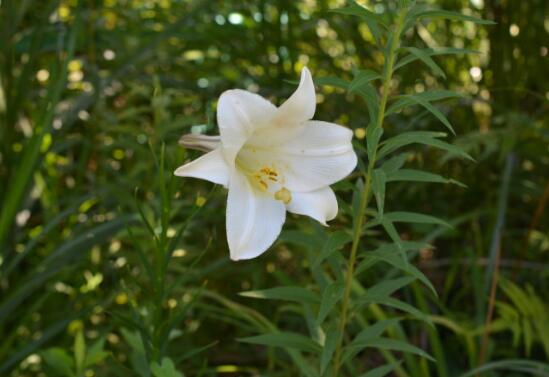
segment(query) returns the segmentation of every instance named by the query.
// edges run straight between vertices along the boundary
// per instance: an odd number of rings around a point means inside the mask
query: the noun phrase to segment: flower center
[[[258,158],[257,148],[244,146],[240,151],[236,159],[236,165],[239,170],[247,176],[253,187],[259,191],[272,196],[276,200],[281,201],[286,205],[292,200],[291,192],[284,186],[285,180],[281,171],[277,165],[273,163],[265,161],[267,159]]]

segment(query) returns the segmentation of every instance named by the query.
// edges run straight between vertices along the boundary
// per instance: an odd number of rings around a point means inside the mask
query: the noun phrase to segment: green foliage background
[[[0,376],[178,376],[299,376],[295,360],[275,349],[235,341],[275,327],[302,333],[308,332],[299,305],[252,299],[237,293],[285,285],[315,289],[309,265],[335,234],[350,227],[352,187],[347,181],[336,185],[341,213],[326,232],[309,218],[289,216],[282,235],[270,251],[254,261],[229,262],[224,228],[225,191],[205,181],[172,178],[173,169],[199,153],[178,147],[178,138],[193,129],[215,135],[215,102],[224,89],[241,88],[256,91],[278,104],[294,90],[300,68],[308,65],[315,79],[329,76],[352,81],[355,69],[378,69],[384,58],[374,46],[375,36],[362,19],[329,11],[345,3],[333,0],[179,0],[105,0],[73,1],[1,0],[0,5],[0,332]],[[466,95],[438,105],[459,134],[449,140],[475,158],[474,163],[426,146],[409,148],[405,166],[452,178],[466,185],[396,182],[386,191],[386,211],[412,211],[440,216],[453,226],[401,223],[397,229],[402,240],[422,240],[433,247],[421,249],[411,262],[433,281],[438,298],[415,282],[398,293],[398,298],[420,309],[435,326],[407,320],[390,337],[406,340],[435,356],[437,364],[415,356],[371,350],[356,356],[357,369],[371,369],[389,360],[404,360],[396,376],[457,376],[479,366],[479,355],[504,364],[484,375],[514,376],[536,367],[522,363],[549,360],[549,218],[545,212],[549,193],[549,59],[549,3],[544,0],[440,0],[426,3],[497,22],[489,26],[443,20],[421,24],[405,36],[407,46],[433,49],[444,46],[471,49],[477,53],[432,57],[447,76],[437,77],[417,61],[400,69],[395,79],[404,94],[446,88]],[[335,86],[319,85],[316,119],[330,120],[354,129],[358,152],[370,117],[363,99]],[[407,130],[444,130],[425,108],[416,106],[386,118],[385,133],[393,136]],[[150,280],[146,265],[160,243],[175,255],[166,267],[165,281]],[[359,278],[368,287],[395,274],[387,266],[377,266]],[[485,324],[493,271],[498,272],[499,282],[489,334]],[[361,311],[364,322],[394,317],[392,309],[376,307]],[[375,249],[383,233],[373,227],[358,252]],[[140,338],[150,329],[154,351],[144,349]],[[388,3],[362,0],[362,4],[381,13]],[[150,368],[143,355],[158,351],[158,362]],[[481,351],[484,337],[488,337],[487,350]]]

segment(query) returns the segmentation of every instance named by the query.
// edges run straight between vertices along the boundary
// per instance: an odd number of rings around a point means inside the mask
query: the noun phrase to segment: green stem
[[[365,185],[360,197],[358,213],[353,231],[353,240],[351,248],[351,254],[348,263],[347,272],[345,278],[344,293],[341,308],[341,314],[339,324],[339,337],[336,348],[333,366],[333,377],[339,377],[339,371],[341,367],[341,357],[343,345],[343,341],[347,322],[350,295],[357,255],[358,246],[362,235],[362,230],[365,219],[366,208],[370,197],[372,176],[376,161],[377,153],[377,144],[373,154],[373,158],[369,161],[365,178]],[[380,100],[378,115],[373,129],[382,128],[393,73],[394,65],[399,45],[400,37],[404,23],[406,12],[401,10],[398,15],[393,36],[390,40],[390,45],[388,54],[385,62],[382,86],[382,94]]]

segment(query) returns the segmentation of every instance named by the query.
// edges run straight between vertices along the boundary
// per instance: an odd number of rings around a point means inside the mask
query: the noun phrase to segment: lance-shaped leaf
[[[455,132],[451,124],[444,114],[438,109],[434,106],[428,101],[418,96],[413,96],[413,95],[409,97],[418,104],[422,106],[432,114],[439,120],[455,135]]]
[[[379,98],[378,94],[376,90],[373,86],[369,84],[365,84],[355,89],[355,92],[359,94],[363,98],[366,103],[371,123],[375,123],[376,118],[379,111]]]
[[[444,55],[474,54],[478,54],[479,51],[468,49],[449,47],[440,47],[442,48],[431,49],[427,48],[421,50],[423,54],[427,55],[428,57]],[[419,59],[419,57],[411,53],[412,54],[407,55],[401,59],[395,64],[394,69],[395,71],[404,66],[414,61]]]
[[[445,10],[435,9],[430,9],[424,6],[418,6],[410,13],[409,17],[413,19],[418,20],[423,18],[438,19],[445,19],[455,21],[461,21],[472,22],[477,24],[486,25],[494,25],[495,22],[476,17],[463,14],[462,13]]]
[[[388,364],[372,369],[365,373],[358,376],[359,377],[383,377],[387,375],[395,369],[401,364],[400,360],[398,363]]]
[[[375,13],[371,11],[360,5],[354,1],[351,1],[349,6],[344,8],[337,9],[331,10],[334,12],[347,15],[351,15],[359,17],[364,20],[370,30],[376,41],[376,43],[379,43],[381,37],[381,33],[380,26],[387,27],[381,15]]]
[[[372,81],[381,78],[381,77],[378,73],[371,70],[360,70],[355,76],[353,80],[348,87],[348,91],[351,93],[355,92],[359,89],[365,86]]]
[[[261,345],[285,348],[290,348],[312,353],[320,353],[322,349],[320,345],[309,338],[296,333],[286,332],[274,332],[255,336],[236,339],[239,341],[245,343],[257,344]]]
[[[386,161],[382,164],[381,168],[387,176],[387,177],[395,172],[399,171],[404,164],[406,160],[410,154],[406,153],[404,153],[390,159]]]
[[[397,97],[396,96],[397,100],[390,105],[387,110],[387,115],[389,115],[398,112],[407,107],[412,106],[419,103],[417,101],[423,101],[430,102],[453,98],[462,98],[466,97],[463,94],[451,91],[445,90],[430,90],[432,91],[427,91],[410,95],[405,95]]]
[[[320,252],[313,263],[313,267],[319,266],[325,259],[330,257],[331,255],[339,250],[352,240],[352,236],[348,233],[342,231],[338,231],[329,235],[328,239],[323,243],[322,247]]]
[[[435,361],[430,355],[421,349],[406,342],[400,340],[380,337],[381,338],[375,338],[369,339],[354,347],[355,348],[361,347],[359,349],[369,348],[373,348],[394,351],[398,351],[415,354],[422,357],[426,358],[432,361]],[[351,348],[347,348],[342,359],[346,361],[349,357],[350,353],[356,351]]]
[[[357,267],[357,274],[363,271],[365,266],[371,265],[371,260],[382,261],[400,270],[405,272],[421,281],[424,284],[437,296],[437,293],[433,285],[425,275],[413,265],[409,263],[406,257],[403,258],[402,251],[416,250],[426,248],[430,248],[430,245],[425,243],[411,243],[411,245],[404,241],[401,245],[393,244],[386,244],[371,252],[368,252],[365,257]]]
[[[396,211],[397,212],[385,213],[384,218],[394,222],[416,223],[433,224],[441,225],[451,227],[447,222],[436,217],[419,213],[412,212]]]
[[[396,291],[416,280],[416,278],[412,276],[406,276],[401,278],[385,280],[378,283],[368,289],[365,294],[358,298],[355,302],[355,307],[359,307],[364,305],[369,304],[375,301],[379,302],[379,301],[383,302],[387,298]]]
[[[413,55],[420,60],[425,64],[432,70],[434,74],[441,77],[446,78],[446,76],[443,71],[430,56],[427,52],[421,49],[413,47],[407,47],[406,49]]]
[[[387,174],[387,182],[400,181],[425,182],[452,184],[455,184],[461,187],[468,187],[460,182],[453,179],[446,178],[437,174],[432,173],[419,170],[411,169],[401,169],[385,174]]]
[[[331,86],[339,88],[346,90],[348,90],[349,86],[349,84],[346,80],[336,77],[320,77],[322,78],[318,78],[314,79],[314,81],[315,85],[324,86]]]
[[[406,132],[385,140],[378,152],[378,158],[380,159],[384,157],[388,154],[402,147],[412,144],[420,144],[432,146],[458,156],[474,161],[474,159],[468,154],[458,147],[438,139],[438,138],[446,136],[446,133],[422,131],[413,131],[409,132]]]
[[[387,179],[385,173],[382,169],[375,169],[372,175],[372,188],[376,201],[379,214],[383,216],[384,209],[385,193],[386,181]]]
[[[238,294],[245,297],[263,299],[284,300],[302,303],[317,303],[321,300],[318,294],[302,287],[296,287],[286,286],[284,287],[277,287],[263,290],[245,291]]]
[[[321,302],[318,313],[317,318],[317,323],[322,324],[332,309],[343,296],[343,292],[344,286],[342,283],[338,283],[334,282],[327,286],[324,290],[322,294]]]
[[[324,374],[332,358],[335,351],[340,334],[339,330],[336,326],[332,326],[328,331],[326,337],[325,343],[322,351],[320,363],[320,372],[322,376]]]
[[[399,319],[392,319],[382,320],[368,326],[358,334],[356,336],[350,344],[346,347],[347,351],[345,355],[346,358],[352,358],[364,348],[362,345],[369,342],[369,340],[379,338],[386,329],[393,326],[399,322]]]

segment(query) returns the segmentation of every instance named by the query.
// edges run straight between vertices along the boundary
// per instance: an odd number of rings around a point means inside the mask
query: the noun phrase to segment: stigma
[[[292,198],[291,193],[289,190],[284,187],[282,187],[282,188],[275,192],[274,194],[274,198],[277,200],[281,201],[285,204],[289,204],[290,203]]]

